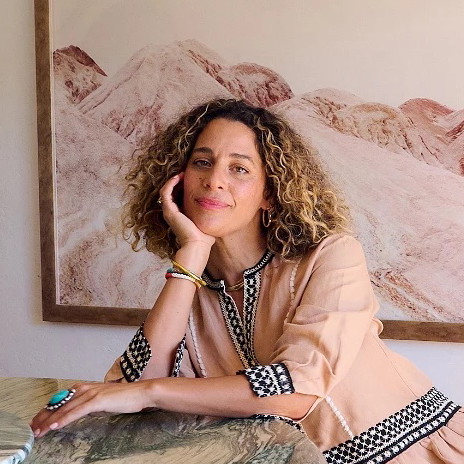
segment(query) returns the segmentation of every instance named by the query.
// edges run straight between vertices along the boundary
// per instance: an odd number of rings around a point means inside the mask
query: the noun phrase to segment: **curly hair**
[[[243,123],[255,132],[258,151],[263,161],[266,177],[265,194],[271,205],[272,219],[270,225],[262,230],[266,236],[268,249],[286,259],[293,259],[303,255],[327,236],[347,230],[349,212],[330,183],[319,163],[316,151],[303,142],[300,136],[280,117],[266,109],[252,106],[241,100],[227,99],[217,99],[201,105],[185,114],[156,136],[150,147],[141,151],[134,166],[126,177],[129,184],[125,193],[129,195],[123,225],[129,233],[125,236],[135,251],[143,247],[163,258],[172,257],[178,248],[175,236],[164,219],[161,206],[157,201],[160,189],[168,179],[184,170],[199,135],[208,123],[215,119],[220,118]]]

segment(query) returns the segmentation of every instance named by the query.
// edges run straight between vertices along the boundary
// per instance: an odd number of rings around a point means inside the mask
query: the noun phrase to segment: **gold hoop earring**
[[[267,228],[270,226],[272,219],[272,214],[271,209],[263,209],[262,212],[262,223],[265,228]]]

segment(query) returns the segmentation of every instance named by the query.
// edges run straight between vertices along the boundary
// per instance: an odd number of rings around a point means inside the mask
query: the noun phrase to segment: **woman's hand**
[[[53,411],[42,409],[32,420],[30,425],[35,437],[41,437],[49,431],[61,428],[91,413],[99,412],[120,413],[131,413],[138,412],[147,407],[154,407],[155,405],[151,403],[153,381],[141,381],[132,383],[80,383],[73,386],[76,391],[72,399],[59,408]]]
[[[201,232],[195,224],[182,212],[180,210],[173,198],[173,191],[176,186],[182,182],[185,173],[179,173],[179,174],[169,179],[160,190],[160,197],[164,218],[174,232],[181,247],[193,242],[197,242],[210,247],[214,244],[215,238]]]

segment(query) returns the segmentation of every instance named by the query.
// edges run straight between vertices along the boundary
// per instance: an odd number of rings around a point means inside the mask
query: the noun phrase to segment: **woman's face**
[[[217,238],[235,237],[239,239],[261,234],[261,210],[269,207],[269,203],[265,198],[265,173],[263,163],[257,149],[255,133],[241,122],[219,118],[209,122],[200,134],[194,147],[185,171],[183,206],[184,213],[193,221],[202,232]]]

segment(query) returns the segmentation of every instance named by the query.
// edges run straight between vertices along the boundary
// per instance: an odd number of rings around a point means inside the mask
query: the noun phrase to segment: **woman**
[[[314,156],[283,120],[270,112],[233,100],[217,100],[190,111],[156,138],[152,147],[141,156],[129,176],[132,193],[125,225],[132,231],[132,245],[135,250],[142,245],[159,256],[172,258],[172,267],[166,272],[166,283],[142,327],[137,332],[126,351],[107,373],[105,384],[78,384],[62,398],[52,399],[48,407],[34,418],[32,426],[37,437],[94,411],[133,412],[149,407],[205,415],[283,419],[302,429],[321,450],[329,463],[417,463],[462,462],[464,451],[464,411],[433,388],[428,379],[409,362],[389,350],[378,337],[383,325],[373,316],[378,309],[360,244],[345,232],[347,212],[333,192]]]

